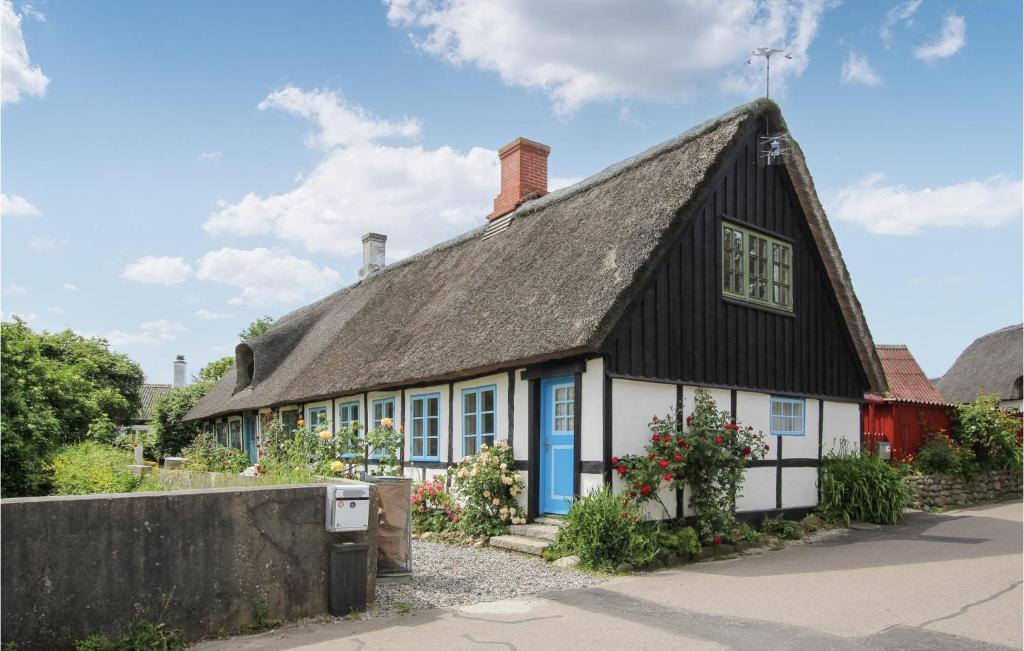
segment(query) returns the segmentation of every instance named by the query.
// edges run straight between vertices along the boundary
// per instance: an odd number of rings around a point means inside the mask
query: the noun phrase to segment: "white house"
[[[547,147],[521,138],[501,150],[502,182],[493,213],[482,227],[392,265],[384,266],[384,236],[367,234],[362,280],[282,318],[263,335],[236,347],[236,365],[187,416],[250,445],[260,436],[260,414],[272,408],[335,428],[357,421],[369,429],[386,416],[405,426],[404,472],[418,479],[438,474],[486,441],[508,440],[528,485],[522,500],[530,516],[564,512],[573,496],[612,481],[611,456],[642,451],[652,415],[665,415],[677,404],[690,411],[696,387],[708,387],[722,409],[771,436],[771,458],[751,464],[739,508],[753,515],[785,510],[790,515],[817,505],[818,460],[842,438],[855,443],[861,438],[859,407],[865,393],[885,391],[884,377],[864,316],[798,145],[790,139],[778,106],[761,99],[731,111],[568,188],[547,194]],[[665,502],[682,509],[686,499],[665,495]]]

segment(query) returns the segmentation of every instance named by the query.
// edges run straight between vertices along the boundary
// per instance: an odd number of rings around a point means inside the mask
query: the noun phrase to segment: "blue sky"
[[[31,4],[3,0],[2,315],[22,314],[35,328],[101,335],[142,364],[151,382],[170,382],[173,356],[185,354],[192,370],[233,350],[239,329],[261,313],[277,317],[356,279],[360,236],[369,229],[387,233],[390,262],[480,224],[498,190],[496,149],[520,134],[550,145],[553,186],[580,179],[762,93],[761,68],[744,64],[751,47],[772,44],[794,53],[773,68],[773,92],[806,155],[876,341],[908,344],[929,375],[941,375],[973,338],[1022,319],[1021,112],[1021,5],[1013,2],[722,2],[582,3],[398,0],[391,2],[164,2],[136,3],[40,0]]]

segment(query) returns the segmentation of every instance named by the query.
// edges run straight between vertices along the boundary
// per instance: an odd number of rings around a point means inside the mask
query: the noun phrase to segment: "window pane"
[[[477,434],[477,416],[473,414],[469,414],[464,417],[464,435]]]
[[[419,418],[423,416],[423,400],[413,400],[413,418]]]
[[[439,442],[437,438],[429,439],[428,446],[428,456],[435,457],[439,456]]]
[[[492,446],[494,442],[494,436],[492,435],[485,435],[481,437],[481,441],[489,446]]]
[[[485,411],[495,411],[495,390],[486,390],[481,392],[482,409]]]
[[[412,443],[412,452],[413,456],[418,457],[423,456],[423,439],[414,439]]]
[[[394,415],[395,405],[394,400],[390,400],[385,403],[385,411],[386,417],[394,419]]]
[[[435,397],[427,400],[428,415],[432,417],[437,417],[439,414],[439,399]]]
[[[463,398],[464,402],[463,408],[465,413],[469,413],[476,412],[477,395],[474,391],[465,393]]]
[[[483,422],[482,433],[487,434],[491,434],[495,433],[495,417],[493,413],[483,414]]]
[[[430,418],[432,419],[428,419],[428,435],[435,438],[439,436],[439,419],[435,418]]]
[[[412,435],[415,437],[419,437],[423,435],[424,427],[424,423],[423,419],[414,419],[412,422]]]
[[[470,437],[464,437],[464,455],[475,455],[477,452],[477,440],[475,436]]]

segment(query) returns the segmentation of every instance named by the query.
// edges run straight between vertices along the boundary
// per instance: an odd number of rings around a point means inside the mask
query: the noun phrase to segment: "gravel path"
[[[506,599],[552,590],[587,587],[603,582],[604,578],[580,571],[555,567],[538,558],[488,547],[480,548],[464,547],[414,540],[412,544],[413,556],[413,574],[409,581],[402,583],[378,583],[377,601],[366,614],[371,617],[383,616],[420,609],[461,605]]]

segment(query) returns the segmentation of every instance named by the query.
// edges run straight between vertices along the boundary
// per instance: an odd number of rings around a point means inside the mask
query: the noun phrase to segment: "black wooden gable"
[[[615,376],[747,389],[781,394],[860,399],[869,386],[820,256],[784,165],[758,166],[758,135],[764,133],[764,123],[759,119],[737,143],[692,209],[681,216],[678,228],[656,259],[639,290],[604,344],[608,372]],[[793,245],[793,312],[785,313],[723,297],[722,288],[722,220],[759,230]]]

